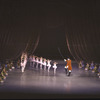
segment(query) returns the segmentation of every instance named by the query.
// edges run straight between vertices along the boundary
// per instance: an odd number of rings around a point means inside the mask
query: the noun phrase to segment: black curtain
[[[99,38],[100,34],[100,5],[99,7],[100,1],[98,0],[0,0],[0,60],[9,59],[15,59],[19,57],[23,51],[27,50],[26,51],[30,54],[34,54],[39,43],[40,38],[46,39],[44,32],[46,32],[50,33],[49,30],[53,31],[54,29],[54,35],[52,34],[49,36],[55,36],[55,37],[59,36],[64,35],[66,40],[65,43],[68,48],[69,51],[73,57],[76,61],[82,60],[89,61],[94,61],[99,62],[100,55],[99,50],[100,52],[100,42]],[[56,38],[55,46],[61,45],[60,38]],[[62,34],[58,35],[56,30],[65,31],[65,34]]]
[[[26,2],[23,0],[1,0],[0,3],[0,60],[12,59],[16,59],[20,56],[23,51],[25,51],[29,53],[33,54],[38,44],[40,35],[41,28],[40,27],[40,19],[38,17],[40,14],[40,12],[36,12],[35,9],[32,9],[32,5],[31,2]]]
[[[96,62],[100,62],[100,39],[99,41],[100,33],[100,5],[99,7],[100,2],[97,0],[93,0],[89,1],[84,1],[79,4],[81,5],[76,4],[76,3],[70,7],[71,11],[67,13],[66,18],[67,18],[66,21],[66,39],[67,45],[69,49],[70,52],[76,61],[85,60],[83,61],[89,62],[93,61]]]

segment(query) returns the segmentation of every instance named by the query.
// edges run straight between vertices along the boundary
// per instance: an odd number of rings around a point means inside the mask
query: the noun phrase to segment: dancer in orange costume
[[[69,71],[68,76],[70,76],[72,69],[71,61],[68,57],[66,61],[66,59],[63,60],[67,62],[67,65],[65,67],[66,75],[68,70],[68,73]]]

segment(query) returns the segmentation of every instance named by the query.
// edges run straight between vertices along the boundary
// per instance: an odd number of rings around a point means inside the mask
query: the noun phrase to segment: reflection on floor
[[[79,69],[77,64],[74,60],[72,63],[72,66],[73,68],[71,76],[69,77],[65,74],[65,70],[64,69],[65,63],[62,61],[58,61],[57,70],[56,74],[54,76],[53,68],[51,68],[49,74],[47,70],[45,71],[40,69],[38,65],[38,68],[36,68],[36,65],[30,67],[28,63],[27,65],[24,73],[22,73],[20,69],[16,69],[10,72],[9,73],[9,74],[4,82],[5,83],[0,84],[0,98],[5,98],[9,99],[14,98],[19,99],[23,98],[30,99],[30,98],[34,99],[38,98],[43,99],[41,98],[51,99],[76,98],[100,98],[100,80],[95,73],[93,73],[90,71],[86,71],[83,69]]]

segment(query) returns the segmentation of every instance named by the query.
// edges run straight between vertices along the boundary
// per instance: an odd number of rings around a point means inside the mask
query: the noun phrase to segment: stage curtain
[[[29,4],[23,0],[15,0],[17,1],[11,0],[1,0],[0,3],[0,60],[14,60],[20,57],[21,53],[24,51],[25,51],[29,54],[33,54],[35,50],[36,49],[39,42],[41,28],[40,27],[40,19],[36,18],[39,16],[39,12],[35,12],[35,9],[30,8],[33,6],[29,6],[30,4],[29,2]]]
[[[84,60],[84,61],[89,62],[93,61],[96,62],[100,62],[100,38],[99,40],[100,34],[100,8],[98,4],[99,4],[99,1],[95,0],[90,0],[92,1],[85,1],[85,6],[83,2],[83,5],[72,5],[70,12],[69,11],[66,15],[66,26],[65,30],[66,34],[66,40],[68,48],[74,59],[79,62],[80,60]]]
[[[100,34],[100,5],[99,7],[100,1],[98,0],[48,0],[29,0],[27,3],[27,0],[0,0],[0,58],[1,60],[10,59],[14,59],[18,58],[21,54],[22,52],[26,50],[29,54],[34,54],[35,51],[39,43],[40,38],[43,38],[46,33],[42,34],[47,31],[51,30],[51,33],[54,30],[58,30],[58,29],[62,32],[66,31],[65,32],[65,34],[60,34],[65,35],[66,39],[66,46],[73,57],[76,61],[84,60],[88,62],[92,61],[99,62],[100,55],[99,50],[100,52],[100,42],[99,38]],[[56,44],[57,43],[60,43],[61,46],[60,39],[57,39],[57,40],[55,44],[57,45],[54,46],[59,46]],[[54,32],[54,36],[57,38],[58,34]]]

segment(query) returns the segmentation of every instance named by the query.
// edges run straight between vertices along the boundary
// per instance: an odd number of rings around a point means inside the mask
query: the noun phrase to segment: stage
[[[90,69],[90,71],[85,71],[84,68],[80,69],[78,68],[78,64],[74,61],[72,61],[72,71],[71,76],[68,77],[65,73],[64,67],[66,64],[65,62],[57,60],[58,63],[57,68],[58,66],[55,76],[54,74],[52,66],[49,73],[46,69],[46,71],[42,70],[44,69],[36,68],[35,64],[34,66],[29,66],[29,62],[27,65],[23,74],[20,69],[17,69],[17,68],[13,70],[8,72],[8,75],[6,79],[3,84],[2,82],[0,85],[0,99],[58,99],[75,98],[79,99],[82,98],[100,98],[100,78],[95,74],[97,73],[92,73]]]

